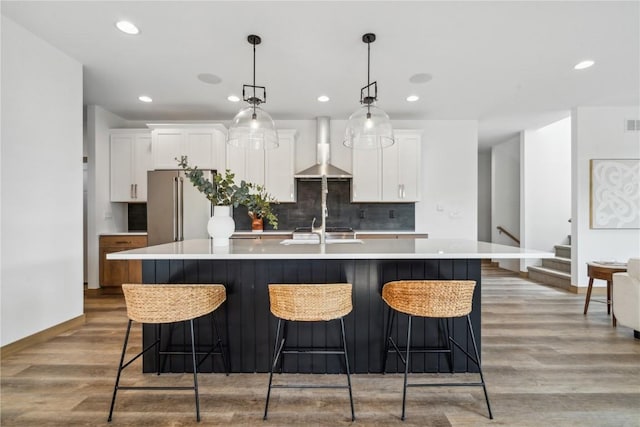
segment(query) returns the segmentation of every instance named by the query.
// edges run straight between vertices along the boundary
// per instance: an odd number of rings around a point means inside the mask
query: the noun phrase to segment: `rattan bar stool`
[[[348,283],[339,283],[337,284],[269,284],[270,311],[278,320],[274,348],[274,353],[270,371],[268,389],[263,420],[267,419],[270,397],[272,388],[348,388],[351,411],[351,421],[355,420],[348,356],[345,336],[344,317],[352,311],[352,285]],[[347,379],[347,385],[307,385],[303,384],[287,385],[273,385],[273,372],[284,354],[327,354],[343,355]],[[309,322],[327,321],[339,320],[341,328],[341,348],[332,348],[317,349],[294,347],[286,347],[286,323],[290,321]]]
[[[214,284],[182,284],[178,285],[156,284],[122,284],[127,309],[128,323],[111,403],[108,421],[111,421],[118,390],[194,390],[195,397],[197,421],[200,421],[199,398],[197,376],[197,364],[193,321],[197,318],[214,312],[226,299],[226,291],[224,285]],[[145,324],[163,324],[188,321],[190,328],[191,351],[189,353],[193,369],[193,386],[189,387],[147,386],[120,386],[120,380],[122,371],[149,350],[160,347],[159,335],[155,341],[125,363],[127,346],[133,321]],[[213,352],[208,352],[203,359],[209,356]]]
[[[396,353],[405,366],[403,391],[402,414],[401,419],[405,420],[406,394],[408,387],[432,386],[482,386],[489,414],[489,419],[493,419],[492,413],[481,367],[481,363],[469,314],[472,309],[472,300],[476,282],[469,280],[422,280],[418,281],[395,281],[386,283],[382,290],[382,297],[389,307],[383,359],[383,373],[386,368],[387,355],[390,351]],[[453,355],[451,343],[466,354],[467,358],[478,366],[480,377],[480,382],[467,383],[440,383],[408,384],[408,377],[411,353],[448,353],[451,373],[453,373]],[[411,340],[412,318],[417,317],[438,318],[446,335],[446,342],[445,347],[411,348]],[[466,317],[467,330],[471,338],[474,351],[474,356],[464,349],[450,336],[448,324],[450,318]],[[403,349],[399,348],[391,336],[393,322],[398,312],[408,314],[407,346]]]

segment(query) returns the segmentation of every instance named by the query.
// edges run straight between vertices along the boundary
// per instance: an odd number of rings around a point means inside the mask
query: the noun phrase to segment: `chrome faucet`
[[[321,191],[321,215],[322,215],[320,227],[315,227],[316,218],[314,217],[312,221],[311,228],[312,233],[318,235],[320,240],[321,245],[326,243],[326,219],[328,216],[327,202],[328,188],[327,176],[322,174]]]

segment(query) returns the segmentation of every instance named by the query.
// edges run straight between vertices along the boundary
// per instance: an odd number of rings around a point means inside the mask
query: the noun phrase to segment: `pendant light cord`
[[[367,99],[368,97],[367,108],[368,112],[367,113],[367,118],[371,118],[370,107],[371,103],[370,92],[370,46],[371,42],[368,41],[367,44],[368,48],[368,52],[367,81]]]
[[[253,93],[253,112],[252,119],[256,120],[256,88],[255,84],[256,80],[256,44],[257,43],[253,42]]]

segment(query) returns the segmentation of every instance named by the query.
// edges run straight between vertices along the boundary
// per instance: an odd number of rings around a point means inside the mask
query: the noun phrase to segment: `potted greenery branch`
[[[228,239],[235,229],[235,223],[231,215],[230,207],[246,206],[252,217],[266,218],[273,227],[277,229],[277,218],[270,208],[270,203],[276,202],[263,186],[250,183],[242,180],[239,185],[234,182],[235,175],[230,170],[226,170],[224,176],[217,172],[213,177],[213,182],[205,177],[203,171],[194,166],[189,166],[187,157],[183,156],[178,160],[178,165],[184,170],[187,177],[191,182],[214,206],[214,215],[209,222],[208,230],[214,241],[214,246],[228,246]],[[224,234],[219,230],[223,228]]]
[[[178,165],[184,170],[187,177],[196,188],[205,195],[206,198],[215,206],[231,206],[235,207],[246,204],[253,185],[242,180],[239,186],[233,181],[235,176],[230,170],[226,170],[224,177],[219,173],[215,173],[213,182],[204,177],[204,172],[196,167],[190,167],[186,156],[182,156],[178,161]]]
[[[250,193],[244,205],[247,207],[249,216],[252,218],[252,231],[262,231],[263,227],[263,222],[265,218],[274,229],[278,229],[278,219],[271,209],[271,204],[278,202],[266,191],[265,186],[250,184],[254,191]]]

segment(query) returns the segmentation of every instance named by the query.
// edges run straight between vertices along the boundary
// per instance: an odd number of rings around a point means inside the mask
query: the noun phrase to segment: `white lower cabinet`
[[[352,202],[415,202],[420,200],[421,131],[411,130],[398,130],[394,132],[395,142],[391,147],[374,150],[354,150],[352,157],[353,164],[352,197]]]
[[[287,202],[295,202],[295,183],[294,174],[295,142],[296,130],[278,130],[279,148],[264,150],[258,150],[244,149],[231,146],[227,147],[227,157],[226,168],[234,173],[236,182],[245,181],[260,185],[264,185],[267,191],[277,200],[282,203]]]
[[[200,169],[212,169],[224,172],[226,152],[226,130],[223,125],[215,124],[148,124],[152,130],[153,164],[153,169],[178,169],[177,159],[187,155],[190,166],[196,166]]]
[[[151,132],[147,129],[111,129],[110,134],[110,201],[115,202],[147,202],[147,171],[153,169],[152,160],[152,153]]]

